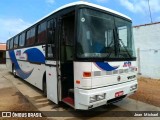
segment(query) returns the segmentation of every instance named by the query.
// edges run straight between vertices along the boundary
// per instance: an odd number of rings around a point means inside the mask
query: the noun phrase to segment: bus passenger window
[[[9,50],[9,41],[8,39],[6,49]]]
[[[46,40],[46,22],[43,23],[38,26],[38,43],[44,43]]]
[[[13,37],[10,41],[10,49],[13,49]]]
[[[34,44],[35,40],[35,28],[33,28],[28,31],[27,32],[27,36],[26,45],[29,46]]]
[[[14,39],[14,48],[18,48],[18,37],[17,35]]]
[[[25,42],[25,33],[22,33],[19,37],[19,46],[22,47],[24,46]]]
[[[55,52],[56,48],[55,41],[55,26],[56,28],[55,24],[56,24],[54,20],[53,19],[49,21],[48,22],[47,30],[48,34],[48,42],[47,47],[48,45],[48,51],[47,49],[48,52],[47,57],[51,57],[55,58]]]

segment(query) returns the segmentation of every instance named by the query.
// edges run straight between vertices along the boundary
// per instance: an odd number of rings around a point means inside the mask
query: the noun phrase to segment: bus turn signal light
[[[91,72],[83,72],[83,77],[91,77]]]
[[[76,80],[76,84],[80,84],[80,80]]]

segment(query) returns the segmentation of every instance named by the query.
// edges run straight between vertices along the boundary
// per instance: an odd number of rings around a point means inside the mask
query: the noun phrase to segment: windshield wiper
[[[110,46],[107,46],[108,49],[107,50],[111,49],[110,50],[110,51],[106,57],[106,58],[110,58],[111,53],[112,55],[112,50],[113,52],[115,48],[113,48],[113,51],[111,45],[113,44],[114,46],[115,35],[115,31],[113,30],[114,39],[112,39],[112,40],[109,45]],[[110,49],[110,47],[111,47],[111,48]]]
[[[118,28],[116,27],[115,26],[116,31],[115,32],[116,36],[115,34],[116,37],[115,37],[117,41],[115,42],[119,42],[116,44],[119,44],[115,46],[119,48],[117,49],[116,53],[118,53],[118,57],[119,56],[121,52],[120,47],[120,45],[121,47],[120,42],[122,43],[122,46],[125,50],[127,54],[131,59],[132,57],[126,47],[123,41],[122,41],[123,40],[119,38]],[[118,50],[119,50],[119,51],[118,52]]]
[[[118,38],[121,43],[122,43],[122,47],[123,47],[130,58],[132,58],[132,57],[126,47],[122,40],[122,39],[119,38],[119,35]],[[120,44],[119,46],[119,51],[120,49]],[[119,53],[121,52],[120,50]]]
[[[111,44],[110,42],[109,46],[106,47],[110,49],[106,49],[110,51],[109,52],[107,56],[104,58],[110,58],[110,57],[114,50],[115,52],[114,53],[116,57],[116,53],[119,57],[121,51],[120,48],[120,43],[122,43],[122,46],[125,50],[127,54],[131,59],[132,57],[126,47],[122,40],[122,39],[119,38],[118,31],[117,33],[114,29],[113,32],[114,39],[112,39]],[[110,46],[113,45],[112,47]],[[117,44],[119,45],[116,45]]]

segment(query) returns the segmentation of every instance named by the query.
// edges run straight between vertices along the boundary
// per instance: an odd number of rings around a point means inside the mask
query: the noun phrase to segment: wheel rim
[[[16,71],[14,67],[13,72],[13,73],[16,77]]]

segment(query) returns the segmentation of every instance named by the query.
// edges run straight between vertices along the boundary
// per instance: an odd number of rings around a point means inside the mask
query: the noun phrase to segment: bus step
[[[69,89],[68,92],[70,93],[74,93],[74,89]]]
[[[70,97],[65,97],[67,98],[62,99],[63,102],[74,108],[74,99]]]

